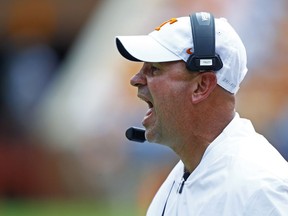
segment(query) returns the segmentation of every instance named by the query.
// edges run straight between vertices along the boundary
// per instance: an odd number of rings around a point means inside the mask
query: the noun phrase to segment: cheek
[[[186,80],[181,79],[172,77],[173,78],[169,77],[165,76],[167,77],[162,77],[158,79],[148,80],[147,84],[154,103],[155,110],[159,110],[159,115],[165,115],[166,117],[177,116],[183,112],[189,104],[190,100],[191,83]]]
[[[153,95],[155,110],[157,114],[163,121],[167,121],[166,123],[170,124],[174,124],[175,123],[179,124],[179,121],[183,121],[182,116],[184,116],[185,112],[188,108],[187,105],[188,107],[187,101],[188,103],[189,98],[187,94],[187,89],[184,89],[182,84],[182,86],[178,88],[174,85],[172,89],[171,86],[167,86],[163,85],[164,86],[157,86],[158,90],[159,91],[154,91],[154,95]]]

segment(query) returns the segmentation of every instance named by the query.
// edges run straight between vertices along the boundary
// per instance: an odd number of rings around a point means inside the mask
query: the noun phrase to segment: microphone
[[[141,128],[133,127],[131,127],[127,129],[125,134],[127,139],[133,141],[140,142],[144,142],[146,141],[145,134],[145,130]]]

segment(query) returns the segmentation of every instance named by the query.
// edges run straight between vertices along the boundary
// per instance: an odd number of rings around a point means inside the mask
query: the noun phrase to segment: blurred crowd
[[[0,81],[1,86],[0,97],[0,168],[0,198],[42,197],[62,196],[67,194],[59,166],[59,161],[65,159],[65,154],[60,156],[51,150],[46,144],[45,140],[38,137],[33,128],[36,120],[36,108],[43,98],[53,82],[59,74],[59,67],[64,60],[79,32],[99,2],[91,0],[81,1],[81,9],[78,5],[65,1],[33,0],[13,1],[0,1],[1,14],[0,21],[0,68],[1,72]]]
[[[194,11],[206,10],[213,12],[217,16],[226,16],[242,38],[248,52],[248,74],[237,97],[237,108],[241,116],[251,119],[257,130],[266,136],[288,161],[288,101],[287,97],[288,87],[288,29],[287,0],[249,0],[226,1],[150,0],[144,1],[136,0],[115,1],[85,0],[79,1],[57,0],[2,0],[0,4],[0,67],[1,71],[0,82],[0,198],[7,199],[16,198],[91,197],[98,199],[137,199],[140,207],[144,209],[158,186],[169,170],[177,162],[177,157],[167,148],[151,144],[136,144],[126,141],[124,135],[126,128],[132,125],[139,126],[146,106],[137,100],[135,90],[129,87],[129,77],[138,69],[139,65],[122,60],[114,48],[114,36],[124,34],[145,34],[153,30],[150,26],[156,26],[169,18],[188,14]]]

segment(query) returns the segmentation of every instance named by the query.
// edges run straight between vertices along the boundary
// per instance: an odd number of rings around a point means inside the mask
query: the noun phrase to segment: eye
[[[156,71],[160,69],[158,68],[157,67],[152,65],[151,68],[152,71]]]
[[[152,77],[158,75],[159,75],[159,71],[161,71],[161,66],[157,63],[145,63],[146,65],[144,69],[145,69],[143,73],[147,75],[148,76]]]
[[[157,74],[160,69],[159,67],[153,64],[152,64],[150,69],[151,71],[151,75],[157,75]]]

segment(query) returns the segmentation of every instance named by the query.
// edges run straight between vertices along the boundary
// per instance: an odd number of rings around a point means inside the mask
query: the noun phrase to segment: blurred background
[[[226,17],[235,28],[246,46],[248,55],[248,73],[237,96],[237,109],[241,116],[252,120],[257,131],[265,135],[288,161],[288,158],[288,26],[288,2],[284,0],[208,0],[204,1],[172,0],[49,0],[0,0],[0,135],[0,215],[64,216],[84,215],[115,216],[144,215],[153,196],[161,183],[178,160],[177,156],[169,149],[163,146],[148,143],[140,144],[127,141],[124,135],[126,129],[132,125],[140,126],[147,107],[136,98],[136,89],[129,86],[129,79],[140,68],[141,64],[126,61],[117,52],[114,41],[116,35],[147,34],[164,21],[173,17],[184,16],[196,11],[210,11],[217,17]]]

